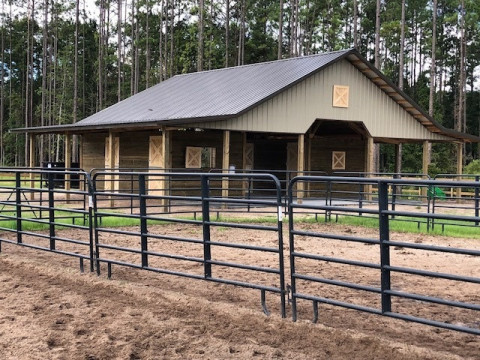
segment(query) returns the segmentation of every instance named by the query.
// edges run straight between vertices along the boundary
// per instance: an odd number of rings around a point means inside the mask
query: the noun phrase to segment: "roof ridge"
[[[345,49],[328,52],[317,54],[305,55],[301,56],[282,59],[272,60],[263,62],[248,64],[241,65],[208,70],[194,72],[174,75],[172,78],[179,77],[187,76],[191,76],[197,74],[202,74],[216,72],[221,71],[225,71],[242,68],[264,65],[272,63],[284,62],[291,61],[308,58],[325,56],[337,53],[345,53],[350,51],[355,48],[349,48]]]

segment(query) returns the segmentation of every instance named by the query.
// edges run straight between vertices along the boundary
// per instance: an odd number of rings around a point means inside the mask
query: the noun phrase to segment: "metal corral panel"
[[[294,133],[301,134],[306,132],[316,119],[338,120],[363,122],[372,136],[378,138],[406,139],[415,140],[451,140],[451,138],[430,132],[411,115],[364,75],[347,60],[342,60],[333,64],[274,97],[237,118],[222,121],[199,123],[197,127],[234,130],[240,131]],[[332,106],[334,85],[349,85],[349,108],[341,108]]]

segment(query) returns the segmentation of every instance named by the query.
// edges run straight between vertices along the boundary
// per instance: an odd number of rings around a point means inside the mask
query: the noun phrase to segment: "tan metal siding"
[[[451,140],[450,138],[430,132],[413,117],[352,65],[346,59],[334,64],[265,102],[237,118],[215,122],[199,123],[198,127],[258,132],[305,133],[316,119],[325,119],[363,122],[372,136],[380,138],[393,138],[417,140]],[[336,108],[332,106],[333,85],[348,85],[350,89],[349,108]]]

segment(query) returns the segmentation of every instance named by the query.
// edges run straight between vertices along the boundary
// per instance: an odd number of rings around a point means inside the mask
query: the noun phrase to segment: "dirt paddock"
[[[280,318],[279,295],[267,294],[267,304],[272,313],[268,318],[262,313],[259,291],[113,265],[113,276],[111,280],[106,279],[106,266],[102,264],[102,274],[80,273],[77,259],[2,243],[0,258],[0,359],[204,359],[249,358],[327,359],[480,359],[480,336],[466,334],[320,304],[318,324],[312,324],[312,303],[299,300],[299,321],[291,322],[291,311],[287,306],[287,319]],[[407,250],[400,247],[392,250],[392,264],[479,277],[480,259],[472,256],[459,258],[451,254]],[[480,304],[480,287],[475,284],[458,284],[449,280],[436,281],[419,277],[394,275],[391,282],[396,289]],[[297,250],[374,262],[378,260],[378,248],[374,246],[297,238]],[[458,312],[444,307],[398,300],[394,305],[399,311],[475,327],[480,327],[480,313],[472,311]],[[378,287],[378,273],[368,269],[348,271],[334,264],[304,261],[298,263],[297,271]],[[374,308],[380,303],[377,295],[325,286],[321,287],[299,282],[298,290]],[[219,247],[212,250],[212,257],[226,261],[242,258],[243,263],[270,267],[279,259],[241,250]],[[392,239],[474,249],[480,249],[479,240],[455,239],[417,234],[393,234]],[[239,229],[216,228],[211,236],[219,241],[239,236],[239,242],[274,246],[275,236],[247,230],[239,235]],[[197,257],[202,250],[198,245],[163,241],[150,241],[149,250]],[[252,274],[236,269],[214,267],[213,272],[221,277],[255,281],[277,287],[277,278],[259,273],[257,279],[251,279]],[[374,230],[337,225],[307,224],[305,229],[376,237]],[[160,266],[201,275],[201,265],[172,260],[156,260]],[[178,224],[160,226],[151,230],[173,235],[198,236],[197,229]],[[113,234],[101,234],[103,244],[138,247],[138,238]],[[138,254],[126,254],[105,250],[102,256],[134,262],[139,260]],[[58,236],[73,237],[75,230],[63,230]],[[285,264],[288,265],[288,247],[285,243]],[[2,238],[12,238],[7,234],[1,234]]]

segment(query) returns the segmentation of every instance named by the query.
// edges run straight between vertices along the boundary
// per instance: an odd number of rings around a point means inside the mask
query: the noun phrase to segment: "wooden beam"
[[[172,135],[171,129],[163,128],[162,133],[162,158],[161,163],[164,170],[166,172],[170,171],[172,167],[171,160],[172,156],[171,151],[171,133]],[[163,178],[162,185],[162,195],[166,196],[170,194],[170,190],[168,186],[169,183],[166,178]],[[167,199],[163,199],[162,204],[164,207],[164,212],[168,212],[170,201]]]
[[[72,135],[67,133],[65,136],[64,145],[64,157],[65,167],[68,172],[71,168],[72,146],[71,142],[72,138]],[[70,200],[71,180],[71,176],[69,173],[65,173],[65,180],[66,200],[68,204]]]
[[[365,146],[365,167],[366,177],[370,177],[373,172],[374,168],[374,141],[373,137],[369,136],[368,137]],[[373,188],[372,185],[368,185],[365,187],[366,197],[367,201],[372,201],[373,198],[372,193]]]
[[[246,172],[247,162],[247,136],[246,132],[242,132],[242,168],[244,172]],[[247,194],[248,190],[248,180],[244,180],[246,181],[242,181],[242,192],[244,195]]]
[[[400,144],[395,144],[395,173],[401,173],[402,169],[402,143],[398,143]]]
[[[29,167],[34,169],[35,165],[35,136],[32,132],[28,134],[29,138]],[[35,185],[35,177],[33,172],[30,172],[29,176],[30,180],[30,188],[34,189]],[[35,195],[34,191],[30,191],[30,200],[34,200]]]
[[[428,177],[428,173],[430,162],[429,141],[423,141],[423,145],[422,166],[422,173]],[[427,187],[422,187],[422,189],[421,193],[423,198],[426,199],[427,193]]]
[[[228,130],[224,130],[223,135],[223,143],[222,164],[222,168],[224,172],[228,173],[230,164],[230,131]],[[228,177],[224,177],[223,179],[222,177],[222,197],[224,198],[228,198],[229,192],[228,187],[229,189],[229,182]],[[226,207],[227,203],[223,205]]]
[[[304,171],[305,157],[305,138],[304,134],[299,134],[298,137],[298,146],[297,169],[297,176],[302,176]],[[297,203],[302,203],[304,196],[304,182],[300,181],[298,182],[297,183]]]
[[[457,175],[460,175],[463,173],[463,143],[457,143]],[[461,198],[461,190],[462,190],[459,186],[456,191],[457,192],[456,196],[459,201]],[[459,176],[458,179],[460,181],[462,180],[461,176]]]

